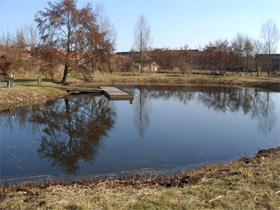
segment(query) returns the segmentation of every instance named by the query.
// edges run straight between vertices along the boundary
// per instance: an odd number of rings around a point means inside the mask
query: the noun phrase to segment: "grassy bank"
[[[200,75],[171,74],[147,73],[142,74],[136,73],[95,73],[91,82],[86,82],[79,77],[79,75],[69,75],[68,81],[68,85],[77,86],[85,86],[89,87],[105,85],[114,85],[118,86],[127,85],[154,85],[177,86],[205,86],[207,87],[212,86],[235,87],[249,87],[272,91],[280,91],[280,78],[273,78],[263,77],[230,75],[222,76]],[[32,77],[35,79],[27,79],[23,77],[17,77],[16,84],[17,84],[15,88],[0,88],[0,111],[11,107],[43,103],[49,100],[53,100],[60,97],[67,95],[67,93],[55,87],[58,84],[50,82],[43,82],[43,87],[36,86],[36,76]]]
[[[67,95],[67,92],[51,87],[47,87],[27,86],[18,85],[13,88],[0,88],[0,111],[14,107],[45,103],[45,102],[56,99],[57,98],[62,97]]]
[[[215,86],[244,87],[248,87],[259,88],[274,91],[280,91],[280,77],[267,77],[265,73],[261,76],[257,78],[255,74],[247,74],[228,73],[224,76],[220,76],[201,74],[191,74],[191,75],[179,73],[144,73],[142,74],[134,72],[128,73],[119,72],[115,73],[97,72],[92,76],[92,82],[85,82],[82,76],[73,72],[74,73],[69,74],[67,81],[70,85],[95,86],[104,85],[170,85],[194,85]],[[35,85],[37,76],[32,74],[30,75],[17,75],[17,80],[26,84],[31,84]],[[58,74],[54,79],[59,82],[61,79]]]
[[[201,209],[209,208],[222,209],[230,208],[231,209],[279,209],[280,205],[280,148],[259,152],[255,157],[242,159],[233,163],[210,166],[184,173],[180,175],[169,177],[148,178],[134,177],[123,179],[96,181],[80,183],[64,184],[49,184],[22,186],[17,186],[0,189],[0,208],[29,209],[103,209]]]
[[[76,85],[90,86],[107,85],[181,85],[188,86],[186,85],[205,86],[217,86],[240,87],[247,87],[258,88],[266,90],[276,91],[280,91],[280,78],[271,78],[265,77],[230,75],[220,76],[202,75],[170,74],[166,74],[155,73],[157,74],[147,73],[142,74],[136,73],[121,73],[117,74],[105,73],[95,73],[92,81],[87,83],[81,82],[77,77],[73,77],[69,80],[71,84]]]

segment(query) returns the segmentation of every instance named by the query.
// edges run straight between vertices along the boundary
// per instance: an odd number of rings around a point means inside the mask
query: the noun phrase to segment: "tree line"
[[[38,12],[34,18],[35,24],[23,27],[14,34],[4,33],[0,38],[0,74],[6,75],[10,72],[27,72],[31,69],[36,70],[39,75],[43,74],[53,79],[55,75],[59,74],[62,83],[66,82],[69,72],[74,72],[82,76],[84,80],[91,81],[94,71],[129,71],[137,68],[141,73],[145,71],[145,66],[154,62],[162,69],[177,70],[190,73],[193,70],[243,71],[247,73],[253,68],[257,70],[258,76],[261,72],[264,64],[263,58],[255,55],[262,54],[268,54],[266,62],[268,69],[268,75],[271,76],[272,66],[272,60],[270,55],[277,51],[277,43],[279,40],[279,32],[275,23],[271,19],[263,24],[261,32],[262,36],[262,40],[254,40],[243,34],[237,34],[235,38],[231,41],[226,40],[219,40],[209,43],[201,50],[192,50],[188,49],[187,45],[180,49],[175,50],[167,49],[151,49],[151,32],[149,24],[144,15],[140,16],[138,21],[135,26],[134,37],[135,35],[134,51],[125,56],[115,54],[115,43],[116,35],[113,26],[100,9],[90,4],[80,8],[77,5],[77,0],[60,0],[54,3],[49,2],[47,7],[43,10]]]
[[[279,31],[275,22],[269,18],[261,27],[261,39],[251,39],[247,34],[238,33],[234,39],[230,41],[226,39],[222,40],[222,39],[209,43],[203,48],[199,50],[193,50],[188,48],[188,44],[178,49],[170,49],[162,48],[154,49],[150,48],[150,27],[145,17],[141,15],[135,29],[135,49],[138,54],[133,52],[130,54],[131,62],[136,62],[140,63],[141,72],[143,72],[143,66],[149,62],[154,61],[159,64],[162,69],[167,69],[171,70],[177,69],[182,72],[189,72],[193,70],[208,70],[231,71],[248,72],[253,70],[257,72],[257,76],[259,76],[264,66],[269,76],[271,76],[273,64],[272,61],[272,54],[277,51],[277,45],[280,38]],[[267,56],[259,56],[264,54]],[[280,68],[279,63],[277,68]],[[278,59],[280,61],[280,55]]]

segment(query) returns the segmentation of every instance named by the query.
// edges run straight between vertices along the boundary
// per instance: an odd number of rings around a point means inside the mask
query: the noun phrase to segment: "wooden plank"
[[[74,94],[88,93],[101,94],[102,94],[103,91],[101,89],[97,88],[88,88],[82,87],[66,86],[57,86],[57,88],[59,88]]]
[[[133,100],[133,96],[129,93],[121,89],[114,87],[110,87],[104,86],[106,87],[100,87],[101,90],[103,90],[103,93],[108,99],[113,100]]]
[[[56,87],[67,91],[72,94],[92,93],[95,94],[103,94],[110,100],[128,100],[132,101],[133,99],[133,95],[132,95],[126,91],[123,90],[115,87],[110,87],[106,86],[98,88],[89,88],[83,87],[65,86],[56,86]]]

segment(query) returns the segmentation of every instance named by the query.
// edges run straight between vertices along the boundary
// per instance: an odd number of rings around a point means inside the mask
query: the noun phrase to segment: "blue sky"
[[[261,25],[269,18],[275,21],[280,29],[280,0],[79,0],[79,6],[91,2],[97,4],[103,8],[105,14],[113,24],[117,33],[117,51],[126,51],[132,48],[134,41],[134,30],[135,24],[141,13],[145,15],[151,27],[152,47],[169,47],[174,48],[184,46],[186,43],[191,48],[195,48],[202,47],[210,41],[226,38],[230,40],[235,36],[237,32],[248,34],[252,38],[260,38]],[[32,23],[34,15],[37,11],[43,9],[47,4],[47,0],[0,0],[0,32],[13,31],[22,26]]]

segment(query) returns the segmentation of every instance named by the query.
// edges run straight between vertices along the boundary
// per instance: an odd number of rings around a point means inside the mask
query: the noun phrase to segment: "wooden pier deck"
[[[69,86],[58,86],[56,87],[62,89],[72,94],[81,94],[85,93],[98,94],[103,94],[110,100],[128,100],[132,101],[133,99],[133,95],[123,90],[116,87],[111,87],[107,86],[96,88],[79,87]]]
[[[72,94],[78,94],[87,93],[98,94],[102,94],[103,92],[103,90],[99,88],[90,88],[82,87],[66,86],[58,86],[58,88],[62,89]]]
[[[100,87],[101,90],[103,90],[103,94],[110,100],[130,100],[132,101],[134,96],[129,93],[121,89],[114,87]]]

